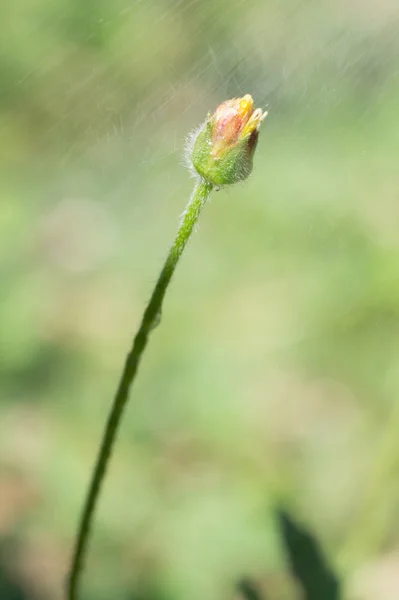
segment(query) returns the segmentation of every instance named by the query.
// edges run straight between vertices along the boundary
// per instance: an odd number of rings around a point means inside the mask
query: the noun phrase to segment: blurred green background
[[[162,319],[143,362],[104,489],[85,574],[83,599],[131,599],[150,587],[156,597],[174,600],[234,599],[234,583],[243,575],[256,578],[269,600],[293,600],[300,597],[288,570],[272,508],[282,502],[317,535],[352,600],[393,600],[399,598],[399,174],[399,9],[395,0],[217,0],[14,0],[0,5],[0,530],[0,596],[2,600],[60,600],[78,518],[105,419],[126,353],[193,185],[181,164],[185,135],[224,99],[249,93],[270,112],[261,132],[253,176],[247,183],[213,194],[169,290]]]

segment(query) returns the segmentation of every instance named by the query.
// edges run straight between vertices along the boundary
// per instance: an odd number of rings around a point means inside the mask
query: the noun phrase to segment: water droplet
[[[162,316],[162,312],[163,311],[159,310],[156,315],[150,328],[150,331],[154,330],[157,326],[158,327],[161,321]]]

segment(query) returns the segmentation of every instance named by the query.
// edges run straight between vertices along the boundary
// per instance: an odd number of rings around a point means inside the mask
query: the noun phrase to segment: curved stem
[[[174,241],[142,319],[140,327],[134,339],[133,346],[126,359],[125,364],[106,424],[101,444],[95,464],[78,531],[68,583],[68,600],[76,600],[80,577],[87,549],[93,519],[100,493],[102,484],[115,442],[124,409],[142,356],[148,341],[149,334],[159,322],[162,305],[165,294],[178,262],[213,186],[201,179],[196,186],[182,218],[181,223]]]

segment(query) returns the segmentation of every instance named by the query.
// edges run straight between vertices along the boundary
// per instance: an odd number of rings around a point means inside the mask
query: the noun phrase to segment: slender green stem
[[[115,442],[124,409],[126,405],[131,387],[135,378],[140,361],[148,341],[150,332],[158,324],[164,297],[178,262],[213,186],[201,179],[196,186],[182,219],[176,236],[142,319],[140,327],[135,337],[131,351],[128,355],[108,417],[83,510],[76,540],[72,564],[68,581],[68,600],[77,600],[80,577],[90,536],[93,519],[100,493],[102,484]]]

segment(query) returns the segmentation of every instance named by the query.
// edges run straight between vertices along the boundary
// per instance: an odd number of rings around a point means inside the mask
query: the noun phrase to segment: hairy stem
[[[115,442],[121,420],[138,367],[148,341],[151,330],[155,328],[159,321],[164,297],[180,257],[193,230],[202,209],[212,189],[212,185],[202,180],[197,184],[184,214],[176,236],[149,302],[142,319],[140,327],[134,339],[132,348],[128,355],[108,417],[95,465],[83,510],[76,540],[72,564],[68,581],[68,600],[77,600],[79,583],[90,536],[92,524],[101,489],[102,484]]]

